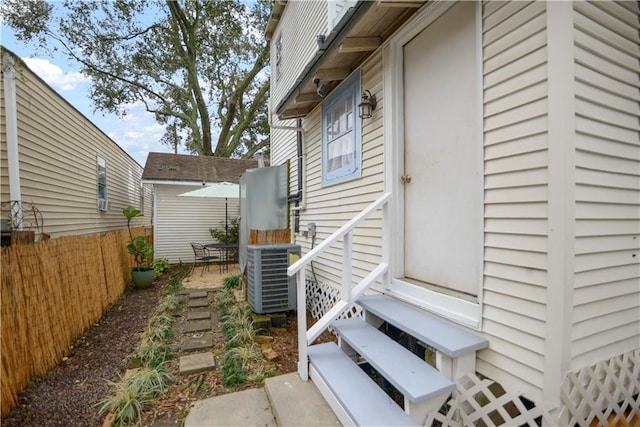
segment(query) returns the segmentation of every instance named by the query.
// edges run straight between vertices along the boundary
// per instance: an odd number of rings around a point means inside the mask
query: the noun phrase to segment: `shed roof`
[[[238,183],[241,175],[248,169],[258,168],[258,160],[234,159],[219,157],[188,155],[180,154],[150,152],[148,156],[142,176],[143,181],[161,181],[210,182],[229,182]]]

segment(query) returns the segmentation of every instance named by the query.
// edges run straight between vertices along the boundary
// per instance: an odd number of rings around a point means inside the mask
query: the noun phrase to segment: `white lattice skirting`
[[[444,427],[479,426],[536,426],[541,425],[545,426],[556,425],[550,414],[539,407],[528,405],[515,393],[509,391],[493,381],[486,379],[481,379],[474,375],[465,375],[456,381],[457,389],[457,395],[444,405],[442,413],[430,413],[426,421],[426,426],[431,427],[440,426]]]
[[[318,319],[321,317],[335,305],[340,298],[340,289],[326,284],[319,284],[311,280],[307,280],[306,284],[307,300],[307,307],[314,319]],[[362,311],[358,306],[353,306],[350,310],[341,317],[350,317],[360,315]]]
[[[561,390],[561,399],[563,407],[560,413],[560,420],[566,420],[568,425],[578,425],[583,427],[596,425],[601,426],[618,425],[623,426],[640,424],[640,349],[611,358],[575,372],[570,372],[563,382]]]

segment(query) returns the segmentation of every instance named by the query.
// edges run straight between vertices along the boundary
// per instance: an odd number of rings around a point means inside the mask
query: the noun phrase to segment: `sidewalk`
[[[247,390],[214,397],[195,402],[185,420],[184,427],[258,426],[265,427],[320,426],[340,426],[339,422],[328,405],[312,382],[303,382],[295,372],[267,379],[264,388]]]

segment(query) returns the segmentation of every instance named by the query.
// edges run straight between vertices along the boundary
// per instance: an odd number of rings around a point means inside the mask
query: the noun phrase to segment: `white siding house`
[[[153,206],[154,244],[155,248],[154,257],[167,259],[172,263],[189,263],[194,261],[194,254],[189,242],[208,243],[215,243],[209,228],[224,228],[226,211],[229,220],[239,218],[239,198],[217,198],[187,197],[179,195],[201,188],[205,185],[222,182],[238,183],[240,177],[246,169],[258,167],[257,160],[247,160],[162,153],[149,153],[142,177],[144,183],[153,186],[154,192]]]
[[[0,196],[3,220],[12,216],[11,207],[22,206],[25,218],[21,221],[23,229],[35,231],[37,240],[43,233],[52,237],[87,234],[117,230],[127,226],[121,210],[128,205],[141,208],[145,216],[136,220],[136,225],[151,225],[151,189],[141,185],[142,167],[138,163],[27,67],[16,55],[2,47],[2,75],[0,87]],[[34,210],[39,212],[37,228],[33,214]]]
[[[352,283],[357,284],[382,261],[389,263],[389,277],[381,279],[373,288],[488,339],[489,347],[477,353],[476,371],[523,396],[553,414],[558,422],[583,422],[566,406],[576,393],[564,393],[571,373],[588,371],[591,366],[631,354],[639,364],[640,334],[640,17],[638,2],[539,2],[323,1],[277,2],[267,31],[272,50],[271,121],[272,165],[302,157],[301,227],[295,238],[305,254],[386,192],[392,200],[353,230],[352,244]],[[346,256],[338,243],[323,253],[306,273],[311,291],[307,304],[318,318],[340,299]],[[358,106],[367,90],[378,101],[371,118],[359,118],[349,105]],[[331,176],[336,161],[348,166],[336,180]],[[317,236],[308,236],[308,223],[316,224]],[[637,395],[640,379],[628,380]],[[296,148],[296,132],[303,138],[300,152]],[[297,187],[297,169],[291,175],[292,189]],[[597,411],[604,411],[608,402],[598,401]],[[337,6],[342,17],[331,23]],[[346,110],[334,106],[346,98]],[[344,93],[355,93],[355,105]]]

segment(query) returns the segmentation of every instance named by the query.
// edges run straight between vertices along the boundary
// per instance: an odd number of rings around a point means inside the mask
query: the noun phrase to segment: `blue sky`
[[[78,72],[80,67],[76,64],[71,62],[61,53],[55,53],[51,56],[42,54],[35,46],[26,45],[15,38],[12,30],[8,26],[0,24],[2,28],[0,42],[7,48],[23,59],[29,67],[33,71],[49,84],[52,88],[77,109],[121,147],[143,167],[149,152],[172,152],[169,147],[160,143],[165,128],[157,124],[152,114],[146,112],[142,104],[133,104],[127,110],[127,114],[123,119],[111,114],[106,114],[99,111],[94,113],[92,103],[88,96],[90,83],[87,77]]]

